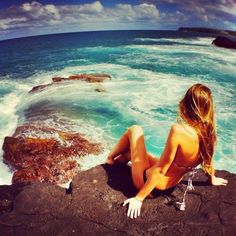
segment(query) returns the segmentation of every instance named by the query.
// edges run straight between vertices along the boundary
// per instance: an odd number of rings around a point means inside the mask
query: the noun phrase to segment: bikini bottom
[[[169,195],[170,194],[174,191],[176,186],[172,187],[168,189],[164,190],[159,190],[155,188],[154,188],[150,194],[151,194],[151,197],[155,198],[159,196],[165,195]],[[146,173],[147,169],[145,169],[143,174],[144,184],[147,180]]]

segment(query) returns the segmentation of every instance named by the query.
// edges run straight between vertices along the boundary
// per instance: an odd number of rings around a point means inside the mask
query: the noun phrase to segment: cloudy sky
[[[94,0],[39,0],[35,1],[19,0],[0,0],[0,40],[5,39],[33,35],[67,32],[103,30],[132,29],[176,29],[181,26],[190,27],[206,27],[236,30],[236,0],[142,0],[102,0],[98,1]]]

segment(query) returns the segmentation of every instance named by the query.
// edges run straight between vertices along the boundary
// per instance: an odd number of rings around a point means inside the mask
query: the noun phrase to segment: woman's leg
[[[148,154],[148,158],[150,166],[157,165],[159,161],[159,157],[152,155],[154,154],[148,153],[147,156]]]
[[[120,155],[124,153],[129,152],[130,146],[129,138],[128,135],[128,131],[126,131],[121,137],[120,139],[114,147],[110,152],[107,158],[106,163],[109,164],[113,164],[115,163],[114,159],[115,159]]]
[[[134,125],[128,129],[128,135],[130,144],[131,164],[131,170],[133,182],[136,188],[139,190],[144,184],[143,174],[146,169],[150,168],[150,165],[147,152],[146,149],[144,139],[144,135],[143,130],[140,126]]]
[[[117,162],[122,162],[121,158],[125,161],[127,158],[126,162],[130,160],[132,164],[131,167],[132,176],[133,182],[137,189],[139,189],[143,186],[144,182],[143,177],[144,170],[145,170],[151,167],[155,162],[153,159],[152,155],[147,153],[144,140],[144,135],[143,130],[140,126],[136,125],[132,125],[134,126],[129,127],[127,131],[125,132],[112,150],[109,154],[106,163],[111,164],[113,164]]]

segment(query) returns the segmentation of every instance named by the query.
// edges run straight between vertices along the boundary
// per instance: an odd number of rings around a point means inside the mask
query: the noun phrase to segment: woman
[[[124,205],[129,204],[127,216],[131,218],[135,218],[140,215],[141,206],[144,198],[152,196],[152,190],[165,190],[177,185],[188,171],[200,164],[201,164],[203,169],[210,179],[212,185],[227,185],[227,180],[215,176],[212,162],[216,140],[213,99],[209,88],[201,84],[196,84],[189,88],[185,95],[179,104],[179,111],[178,122],[172,126],[168,136],[164,150],[159,159],[148,153],[145,146],[143,130],[140,126],[134,125],[128,128],[108,156],[106,162],[109,164],[131,161],[131,170],[133,182],[138,191],[135,197],[130,198],[125,201]]]

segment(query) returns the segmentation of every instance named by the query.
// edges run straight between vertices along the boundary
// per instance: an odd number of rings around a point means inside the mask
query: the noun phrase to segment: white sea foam
[[[23,97],[27,90],[28,92],[29,86],[21,81],[15,80],[11,80],[8,78],[1,78],[0,85],[1,87],[8,88],[9,92],[3,96],[0,100],[0,146],[2,147],[3,142],[6,135],[7,136],[12,135],[12,134],[17,126],[18,120],[17,110],[22,100],[22,95]],[[3,154],[2,149],[1,147],[0,156],[0,168],[1,172],[0,179],[0,185],[5,184],[11,184],[12,172],[2,161],[2,158]]]
[[[195,44],[203,46],[201,45],[207,45],[211,44],[214,39],[215,38],[209,37],[198,37],[194,38],[138,38],[134,39],[134,41],[147,42],[161,42],[163,43],[168,42],[179,43],[183,43],[192,45]]]
[[[0,109],[0,143],[2,147],[3,141],[5,136],[11,134],[14,130],[16,128],[18,116],[15,113],[17,105],[19,102],[19,97],[18,97],[13,93],[11,93],[6,95],[2,100],[1,98]],[[0,181],[0,185],[6,184],[10,184],[11,182],[11,178],[12,174],[8,167],[1,161],[0,162],[0,168],[1,172]],[[2,154],[3,156],[2,149],[1,148],[0,155],[2,161]]]
[[[209,44],[212,38],[198,38],[190,41],[185,39],[174,39],[175,42],[182,42],[190,45],[131,45],[117,48],[99,47],[99,50],[116,51],[129,49],[130,53],[123,57],[117,58],[117,64],[105,63],[66,67],[59,71],[52,71],[48,72],[40,71],[36,74],[24,80],[2,80],[0,86],[8,86],[11,92],[3,97],[0,104],[1,119],[0,134],[0,144],[2,144],[4,136],[9,135],[13,132],[19,120],[16,114],[20,114],[29,107],[37,103],[46,101],[53,106],[61,105],[57,115],[61,118],[70,119],[71,123],[64,126],[60,124],[60,129],[75,131],[83,134],[91,140],[104,143],[105,149],[104,153],[97,157],[90,155],[79,161],[82,169],[87,169],[98,164],[103,163],[110,146],[119,138],[113,131],[125,129],[129,124],[138,123],[144,127],[149,147],[158,155],[162,149],[170,126],[175,120],[176,106],[188,87],[197,82],[209,85],[213,92],[217,109],[217,119],[221,122],[227,122],[233,128],[235,110],[227,110],[227,105],[234,100],[234,90],[231,83],[225,83],[221,81],[216,81],[208,75],[194,76],[183,76],[170,73],[164,73],[143,69],[136,69],[129,66],[131,62],[141,65],[147,62],[154,63],[157,59],[159,63],[175,65],[179,63],[178,58],[173,58],[171,53],[195,53],[199,56],[194,59],[201,63],[205,60],[205,66],[212,66],[213,69],[228,72],[231,76],[235,76],[235,55],[226,50],[215,48]],[[51,83],[51,77],[58,76],[66,77],[78,73],[106,73],[112,75],[112,80],[100,84],[106,92],[102,93],[94,92],[98,85],[81,81],[65,82],[51,86],[40,92],[32,94],[27,93],[35,85]],[[219,134],[222,141],[217,148],[216,155],[220,159],[215,162],[218,169],[222,166],[235,173],[235,146],[233,152],[230,147],[232,139],[227,145],[227,138],[236,134],[230,129],[224,134]],[[8,183],[9,176],[6,166],[0,167],[2,169],[0,183]],[[49,117],[45,121],[50,127],[58,126],[57,122]],[[98,110],[107,109],[109,117]],[[169,108],[168,113],[163,113],[162,107]],[[187,62],[186,65],[193,66],[196,61]],[[85,49],[97,51],[98,47]],[[147,39],[136,39],[141,42]],[[195,46],[201,44],[205,47]],[[227,150],[222,147],[227,146]],[[232,153],[233,157],[229,158]]]

